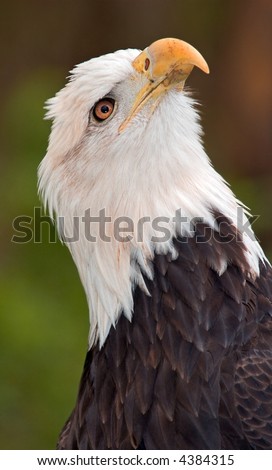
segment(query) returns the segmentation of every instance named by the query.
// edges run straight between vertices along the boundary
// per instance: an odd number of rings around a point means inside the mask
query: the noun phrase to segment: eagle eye
[[[99,122],[101,122],[109,118],[113,112],[115,104],[115,101],[111,98],[106,98],[99,100],[94,106],[93,111],[93,115],[95,119]]]

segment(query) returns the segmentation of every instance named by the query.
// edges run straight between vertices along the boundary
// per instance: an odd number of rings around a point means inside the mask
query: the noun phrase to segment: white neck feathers
[[[40,190],[52,216],[56,215],[60,233],[62,228],[58,218],[63,216],[65,237],[76,236],[75,224],[79,223],[79,236],[77,241],[66,241],[78,269],[88,300],[90,316],[90,329],[89,344],[91,348],[97,342],[102,346],[112,325],[116,324],[121,312],[130,320],[133,314],[133,291],[136,284],[145,289],[142,273],[152,279],[152,259],[155,253],[171,252],[175,256],[172,240],[177,235],[190,235],[190,221],[196,217],[200,217],[213,228],[217,229],[212,210],[216,209],[232,220],[236,226],[247,220],[245,213],[227,185],[211,165],[202,147],[201,132],[193,100],[184,93],[179,93],[172,91],[159,105],[149,122],[143,117],[115,140],[113,130],[107,142],[104,129],[101,141],[98,134],[96,140],[88,139],[88,133],[79,133],[76,129],[72,147],[60,152],[62,136],[61,125],[55,123],[54,132],[48,151],[39,168]],[[265,257],[254,237],[246,233],[243,240],[247,250],[246,255],[253,274],[258,275],[259,259]],[[104,209],[103,216],[111,218],[111,222],[104,223],[103,234],[98,222],[92,222],[87,233],[96,238],[95,242],[86,239],[86,214],[92,217],[99,216]],[[126,232],[118,234],[122,237],[129,236],[130,240],[116,239],[116,226],[125,228]],[[182,223],[177,224],[175,220],[176,210],[184,218]],[[222,259],[220,274],[226,269],[228,260]],[[170,235],[164,239],[161,227],[165,227]],[[154,243],[154,237],[160,239]],[[114,223],[118,218],[119,224]]]

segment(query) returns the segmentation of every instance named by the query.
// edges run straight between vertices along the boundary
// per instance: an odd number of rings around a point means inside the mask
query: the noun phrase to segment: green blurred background
[[[205,135],[205,146],[216,168],[231,184],[236,194],[260,217],[253,226],[268,256],[272,256],[272,219],[271,215],[272,189],[272,54],[272,0],[27,0],[3,0],[1,4],[0,33],[1,61],[0,88],[2,92],[0,120],[1,124],[1,178],[0,193],[2,220],[1,226],[0,321],[1,350],[0,361],[0,449],[38,449],[55,448],[58,433],[73,407],[87,346],[88,316],[85,298],[77,273],[67,249],[59,243],[48,243],[48,227],[44,223],[41,232],[41,243],[11,243],[13,219],[20,215],[33,216],[33,208],[40,205],[36,188],[36,169],[46,150],[50,123],[43,121],[43,102],[63,86],[69,71],[75,64],[92,57],[121,48],[134,47],[143,48],[156,39],[169,36],[182,38],[196,46],[203,54],[210,66],[210,77],[194,71],[188,83],[202,104],[201,110]]]

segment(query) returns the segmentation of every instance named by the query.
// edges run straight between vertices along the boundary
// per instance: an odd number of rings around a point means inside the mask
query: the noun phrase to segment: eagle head
[[[208,65],[199,52],[189,44],[177,39],[162,39],[153,43],[143,51],[128,49],[91,59],[75,67],[67,85],[47,103],[47,117],[53,121],[47,153],[39,167],[39,190],[51,215],[55,217],[60,236],[69,247],[87,295],[90,315],[90,346],[99,341],[102,347],[111,326],[116,324],[121,313],[131,320],[133,308],[133,290],[137,284],[147,292],[144,276],[152,278],[152,259],[155,253],[167,253],[174,259],[173,237],[185,234],[191,236],[193,221],[199,217],[216,230],[215,210],[225,214],[234,224],[238,224],[237,207],[241,208],[243,222],[246,216],[232,192],[212,166],[204,150],[201,138],[202,132],[194,101],[184,87],[185,81],[195,65],[208,74]],[[247,236],[248,257],[253,271],[257,273],[260,248],[251,237]],[[229,260],[222,258],[215,268],[220,274],[224,271]],[[179,210],[183,221],[177,224],[176,216]]]

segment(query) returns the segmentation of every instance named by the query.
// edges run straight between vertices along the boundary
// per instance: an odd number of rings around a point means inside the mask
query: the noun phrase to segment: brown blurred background
[[[0,32],[1,62],[0,87],[1,92],[0,135],[1,180],[0,189],[1,211],[0,334],[1,344],[0,367],[0,449],[39,449],[54,448],[58,434],[74,403],[87,345],[88,317],[85,299],[75,268],[66,249],[58,243],[48,243],[48,227],[44,226],[41,232],[41,243],[11,243],[13,219],[19,215],[33,216],[33,207],[39,205],[36,188],[36,169],[45,152],[51,124],[43,121],[43,103],[63,86],[69,71],[76,63],[117,49],[130,47],[143,48],[160,37],[178,37],[191,43],[204,55],[211,69],[210,77],[194,71],[188,83],[200,103],[205,136],[205,147],[216,168],[231,184],[238,197],[251,208],[252,213],[261,215],[254,228],[267,254],[272,258],[272,52],[272,0],[36,0],[1,0]]]

